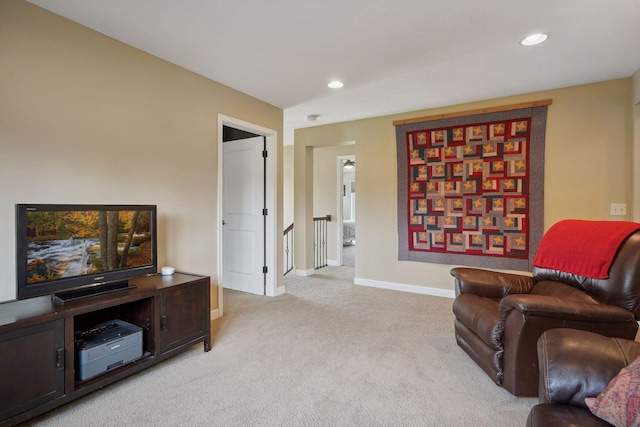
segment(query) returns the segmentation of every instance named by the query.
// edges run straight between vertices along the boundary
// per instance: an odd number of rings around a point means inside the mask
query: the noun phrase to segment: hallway
[[[355,245],[343,246],[343,265],[339,267],[337,266],[327,266],[317,270],[314,275],[305,277],[303,276],[298,276],[291,272],[284,277],[285,286],[301,283],[306,283],[320,286],[335,283],[344,283],[353,285],[355,274]]]
[[[347,245],[343,246],[343,266],[355,266],[355,240],[354,243],[350,245]]]

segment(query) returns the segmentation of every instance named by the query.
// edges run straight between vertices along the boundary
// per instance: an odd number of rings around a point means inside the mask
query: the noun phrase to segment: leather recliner
[[[455,278],[455,299],[453,305],[455,317],[455,334],[457,343],[495,382],[516,396],[536,396],[538,392],[538,364],[536,350],[537,340],[544,331],[555,328],[571,328],[595,332],[606,336],[633,339],[636,335],[640,318],[640,231],[635,231],[620,245],[610,267],[608,279],[595,279],[546,268],[533,267],[532,276],[513,274],[473,268],[452,268],[451,273]]]
[[[640,356],[640,342],[616,338],[611,338],[590,332],[568,329],[553,329],[543,333],[537,344],[537,354],[539,365],[540,384],[539,389],[539,404],[532,408],[527,419],[527,427],[579,426],[584,427],[611,425],[591,414],[585,403],[585,397],[596,397],[621,370]]]

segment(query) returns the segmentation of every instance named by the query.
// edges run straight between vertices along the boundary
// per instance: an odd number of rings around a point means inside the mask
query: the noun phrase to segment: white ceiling
[[[291,143],[293,129],[513,95],[633,76],[640,67],[640,0],[632,0],[225,0],[28,0],[33,3],[106,35],[269,103],[284,110],[285,143]],[[547,32],[550,38],[542,45],[526,48],[518,44],[522,37],[535,32]],[[344,81],[346,87],[336,90],[327,88],[327,82],[336,78]],[[305,119],[311,114],[320,115],[314,123]]]

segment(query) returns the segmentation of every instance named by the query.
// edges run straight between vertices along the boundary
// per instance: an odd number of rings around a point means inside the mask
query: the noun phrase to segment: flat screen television
[[[17,204],[16,208],[17,278],[17,299],[24,299],[37,296],[50,295],[59,303],[129,288],[128,279],[157,273],[157,210],[155,205],[73,205],[51,204]]]

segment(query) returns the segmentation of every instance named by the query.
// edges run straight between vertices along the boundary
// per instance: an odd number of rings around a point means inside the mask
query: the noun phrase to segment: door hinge
[[[266,208],[264,208],[262,212],[263,216],[267,216],[268,214],[268,209]]]
[[[266,274],[268,273],[268,268],[267,266],[263,266],[263,273]]]
[[[267,150],[263,150],[262,155],[262,157],[267,158],[268,156],[268,152]]]

